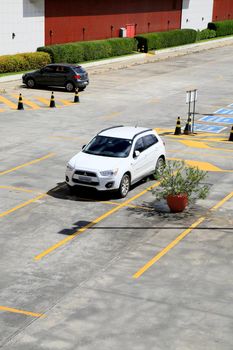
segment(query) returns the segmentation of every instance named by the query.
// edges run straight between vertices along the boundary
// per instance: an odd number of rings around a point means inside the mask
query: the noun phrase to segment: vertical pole
[[[195,106],[196,102],[194,98],[193,109],[193,114],[192,127],[192,133],[194,133],[194,125],[195,111]]]
[[[188,104],[189,104],[188,109],[188,119],[189,119],[191,112],[190,114],[191,106],[191,91],[188,91],[189,95],[189,99]]]

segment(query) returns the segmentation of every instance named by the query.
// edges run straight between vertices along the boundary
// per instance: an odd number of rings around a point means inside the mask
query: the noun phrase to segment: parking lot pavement
[[[93,77],[87,91],[80,94],[81,103],[54,109],[44,108],[15,111],[6,110],[0,114],[1,126],[0,148],[1,152],[0,176],[1,264],[0,319],[0,344],[3,349],[93,349],[129,349],[201,349],[232,350],[232,281],[231,277],[232,263],[233,156],[233,143],[228,141],[231,125],[221,119],[222,131],[212,128],[220,123],[202,120],[202,115],[195,116],[195,122],[202,125],[195,134],[174,136],[177,115],[181,115],[182,130],[186,122],[185,92],[191,85],[199,89],[197,110],[201,114],[210,114],[233,103],[231,92],[231,47],[203,53],[187,56],[156,63],[131,67],[123,70],[109,72]],[[157,188],[159,182],[148,180],[133,186],[126,199],[118,199],[112,194],[100,195],[90,192],[79,192],[75,195],[70,195],[64,182],[64,174],[67,161],[100,130],[106,127],[120,124],[148,126],[157,130],[165,141],[168,159],[182,159],[207,171],[211,190],[207,199],[190,206],[182,214],[171,214],[164,202],[157,202],[151,191],[151,187]],[[37,90],[27,91],[32,102],[38,94]],[[68,99],[69,94],[59,90],[60,98]],[[15,83],[8,83],[9,94],[15,89]],[[52,93],[47,91],[39,91],[44,95]]]

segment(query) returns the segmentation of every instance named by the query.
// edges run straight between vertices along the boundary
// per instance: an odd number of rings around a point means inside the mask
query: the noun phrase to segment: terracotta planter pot
[[[171,212],[175,213],[177,212],[181,212],[185,209],[188,204],[188,198],[186,193],[181,193],[183,194],[172,195],[172,194],[167,196],[167,203],[169,207]]]

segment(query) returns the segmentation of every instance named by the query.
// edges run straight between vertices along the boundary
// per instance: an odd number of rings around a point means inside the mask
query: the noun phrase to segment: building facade
[[[184,28],[203,29],[207,27],[208,22],[233,19],[233,0],[119,0],[86,0],[84,1],[78,0],[1,0],[0,17],[0,55],[17,53],[18,52],[34,52],[38,46],[77,41],[102,39],[120,36],[121,28],[125,28],[127,36],[134,36],[135,34]]]
[[[183,0],[182,9],[182,13],[181,28],[192,28],[197,30],[197,29],[201,30],[207,28],[208,23],[212,21],[213,15],[213,8],[214,0]]]
[[[21,52],[31,52],[36,51],[36,48],[44,44],[45,36],[45,15],[44,17],[45,10],[44,6],[45,4],[44,0],[1,0],[0,13],[0,55],[3,55]]]

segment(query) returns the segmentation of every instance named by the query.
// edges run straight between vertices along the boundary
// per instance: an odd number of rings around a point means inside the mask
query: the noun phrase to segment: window
[[[85,70],[80,66],[78,66],[74,68],[75,72],[78,73],[85,73]]]
[[[83,151],[85,153],[102,156],[113,157],[121,158],[125,158],[129,155],[132,144],[132,141],[127,139],[116,138],[112,137],[107,137],[98,135],[87,145]]]
[[[144,148],[145,150],[143,139],[142,137],[140,138],[136,141],[135,147],[135,151],[138,150],[136,151],[143,152]]]
[[[150,147],[158,142],[158,140],[155,135],[152,134],[144,136],[144,137],[143,140],[144,138],[145,149]]]
[[[44,74],[45,73],[54,73],[56,68],[54,67],[50,67],[48,66],[46,67],[42,70]]]

